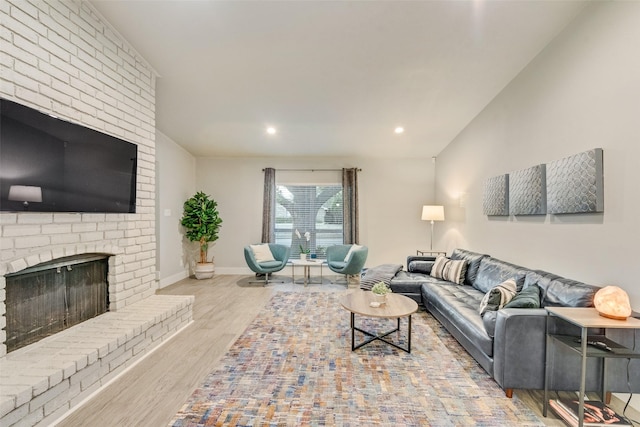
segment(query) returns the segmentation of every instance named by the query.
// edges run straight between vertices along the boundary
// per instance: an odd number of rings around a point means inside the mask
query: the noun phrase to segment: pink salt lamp
[[[595,294],[594,301],[595,308],[601,316],[618,320],[625,320],[630,316],[632,312],[628,295],[624,290],[616,286],[607,286],[602,288]]]

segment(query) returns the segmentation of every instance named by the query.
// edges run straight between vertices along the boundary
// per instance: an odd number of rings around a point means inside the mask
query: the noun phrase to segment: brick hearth
[[[119,311],[103,314],[43,340],[13,352],[0,359],[0,368],[2,388],[0,395],[0,424],[7,427],[19,421],[21,425],[49,425],[124,371],[192,321],[193,296],[182,296],[154,295]]]

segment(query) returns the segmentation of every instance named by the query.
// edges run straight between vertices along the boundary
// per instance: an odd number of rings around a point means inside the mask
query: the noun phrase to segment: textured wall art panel
[[[546,168],[547,174],[547,212],[552,214],[604,212],[603,179],[603,149],[597,148],[548,163]]]
[[[542,215],[546,214],[546,182],[545,165],[543,164],[522,170],[516,171],[509,174],[509,213],[512,215]]]
[[[508,206],[509,176],[508,174],[492,177],[486,180],[484,189],[483,202],[483,214],[490,216],[505,216],[509,215],[509,210]]]

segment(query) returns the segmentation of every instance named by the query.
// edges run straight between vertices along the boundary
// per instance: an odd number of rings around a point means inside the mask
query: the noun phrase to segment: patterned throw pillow
[[[488,311],[496,311],[502,308],[513,299],[517,291],[517,284],[515,279],[511,278],[497,285],[486,293],[480,304],[479,311],[480,315],[484,315]]]
[[[275,261],[275,260],[268,244],[260,244],[258,245],[250,245],[252,251],[257,262],[259,263],[269,261]]]
[[[452,260],[443,256],[436,257],[436,259],[431,270],[430,275],[435,278],[446,280],[458,284],[462,284],[465,276],[467,264],[466,260]]]

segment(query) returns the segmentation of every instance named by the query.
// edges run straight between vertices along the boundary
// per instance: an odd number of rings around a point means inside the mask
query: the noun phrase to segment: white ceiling
[[[159,73],[156,96],[156,127],[196,156],[324,156],[429,157],[437,155],[583,8],[587,2],[569,1],[179,1],[90,0],[100,13]],[[276,126],[279,133],[270,137],[264,132],[267,125]],[[399,124],[407,130],[398,136],[393,131]]]

